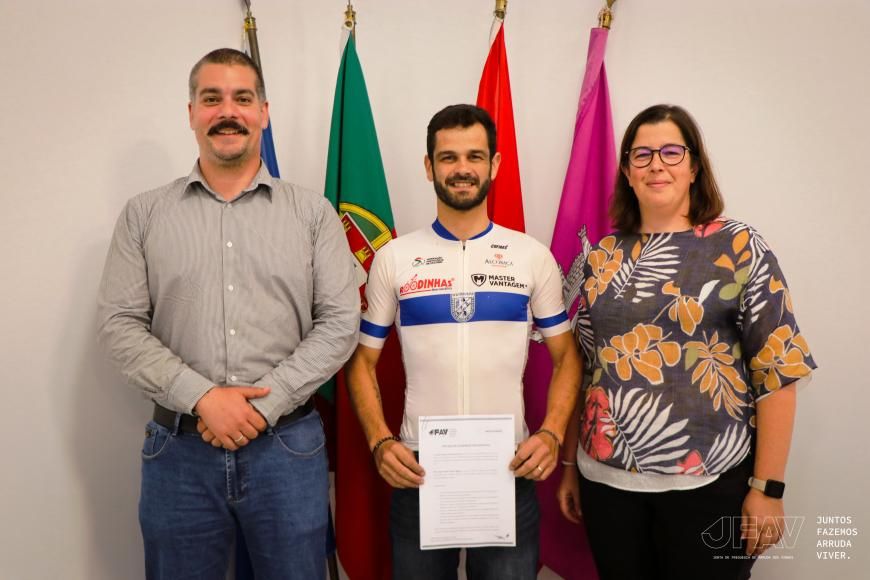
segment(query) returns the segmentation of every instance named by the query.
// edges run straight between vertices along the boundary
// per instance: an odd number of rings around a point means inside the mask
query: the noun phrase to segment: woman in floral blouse
[[[782,490],[795,410],[797,380],[808,376],[816,365],[796,324],[790,295],[775,257],[761,236],[747,224],[721,217],[723,204],[698,127],[685,109],[659,104],[640,113],[626,128],[611,213],[617,231],[590,248],[588,242],[575,271],[581,271],[576,329],[587,363],[587,379],[575,419],[565,440],[565,463],[580,469],[565,469],[558,496],[564,516],[578,522],[581,508],[601,579],[747,578],[754,558],[778,541],[784,532]]]

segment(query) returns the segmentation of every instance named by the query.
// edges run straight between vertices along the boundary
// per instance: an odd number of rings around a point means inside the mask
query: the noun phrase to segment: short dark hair
[[[260,101],[266,101],[264,81],[260,69],[248,55],[238,50],[230,48],[220,48],[210,52],[201,58],[193,67],[190,72],[189,79],[189,93],[191,102],[195,100],[198,81],[198,73],[202,66],[206,64],[218,64],[244,66],[253,70],[256,75],[256,90],[257,96]]]
[[[695,121],[685,109],[675,105],[659,104],[650,107],[641,112],[631,121],[626,130],[620,148],[620,159],[613,196],[609,211],[614,227],[624,233],[636,233],[641,225],[639,204],[624,172],[629,170],[629,151],[640,126],[670,121],[678,127],[689,150],[690,159],[696,170],[695,180],[690,187],[690,206],[688,218],[693,226],[709,222],[720,216],[724,208],[724,203],[712,171],[711,163],[706,152],[700,129]]]
[[[486,130],[490,158],[494,157],[496,152],[496,126],[487,111],[477,106],[466,104],[457,104],[446,107],[435,114],[430,121],[427,128],[427,154],[430,160],[434,162],[433,158],[436,133],[441,130],[459,127],[467,128],[480,123]]]

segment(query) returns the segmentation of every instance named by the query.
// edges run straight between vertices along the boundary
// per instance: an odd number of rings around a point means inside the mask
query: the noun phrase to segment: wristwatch
[[[762,492],[766,496],[779,499],[783,498],[785,487],[785,482],[770,479],[766,480],[750,477],[748,481],[748,485],[753,488]]]

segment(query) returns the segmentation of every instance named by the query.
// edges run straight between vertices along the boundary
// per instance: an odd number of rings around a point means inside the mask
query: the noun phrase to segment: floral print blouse
[[[584,239],[584,251],[572,268],[569,280],[580,300],[574,322],[587,365],[580,445],[589,456],[612,467],[639,473],[717,475],[739,464],[753,448],[756,400],[810,373],[816,366],[795,321],[790,295],[776,259],[761,236],[745,223],[721,217],[710,223],[684,232],[648,234],[616,234],[605,237],[593,249]]]

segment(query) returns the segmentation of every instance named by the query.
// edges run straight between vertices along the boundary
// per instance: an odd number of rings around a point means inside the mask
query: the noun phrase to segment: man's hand
[[[194,409],[200,418],[197,427],[204,440],[214,446],[234,451],[256,438],[267,426],[267,422],[247,400],[264,397],[270,392],[270,387],[236,386],[218,386],[208,391],[197,403]]]
[[[552,473],[556,466],[558,458],[558,447],[556,441],[550,436],[545,433],[536,433],[521,443],[515,456],[508,467],[515,472],[515,477],[524,477],[532,480],[543,481]]]
[[[767,549],[778,542],[782,535],[784,523],[784,509],[782,499],[773,498],[766,496],[758,490],[751,489],[744,500],[742,508],[741,537],[746,540],[746,555],[760,556]]]
[[[412,451],[398,441],[391,440],[382,444],[375,453],[374,460],[379,473],[388,484],[396,488],[416,488],[422,485],[425,472],[416,460]]]

